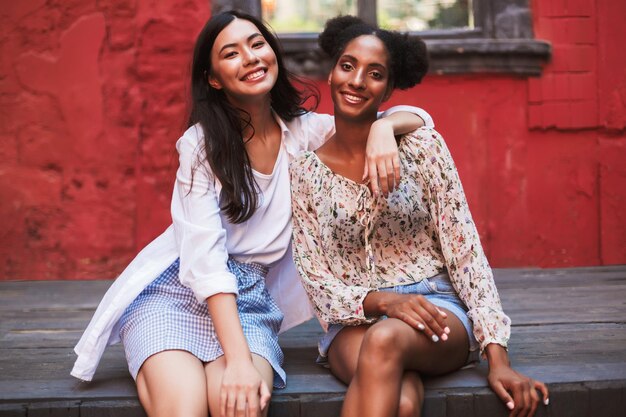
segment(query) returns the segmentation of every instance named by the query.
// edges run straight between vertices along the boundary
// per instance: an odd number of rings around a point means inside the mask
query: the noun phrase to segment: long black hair
[[[247,138],[242,137],[244,130],[249,127],[254,131],[254,127],[250,123],[250,114],[231,105],[223,91],[210,87],[207,76],[211,73],[211,51],[218,34],[236,18],[247,20],[254,24],[273,50],[277,59],[278,74],[276,82],[270,93],[272,108],[282,119],[288,121],[307,112],[302,104],[313,96],[313,106],[317,106],[319,95],[314,86],[309,82],[298,79],[287,70],[283,61],[281,48],[276,38],[261,21],[250,15],[237,11],[228,11],[216,15],[209,19],[198,36],[195,44],[191,72],[191,108],[188,127],[199,124],[204,133],[204,152],[200,154],[197,167],[202,165],[206,159],[214,176],[220,181],[222,188],[220,195],[220,207],[232,223],[243,223],[255,213],[258,201],[258,187],[255,181],[245,145]],[[302,93],[294,87],[291,80],[296,80],[306,88]]]

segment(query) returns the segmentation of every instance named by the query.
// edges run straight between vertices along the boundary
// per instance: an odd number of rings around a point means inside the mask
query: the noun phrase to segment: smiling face
[[[375,119],[378,110],[382,102],[389,98],[391,91],[391,86],[389,80],[389,55],[382,41],[374,35],[364,35],[351,40],[343,51],[329,76],[329,83],[331,87],[331,95],[334,103],[335,115],[356,121]]]
[[[236,18],[221,31],[217,37],[211,51],[211,72],[208,78],[209,84],[216,89],[223,90],[231,102],[238,103],[270,99],[269,93],[276,83],[278,72],[277,58],[273,50],[259,30],[251,21]]]

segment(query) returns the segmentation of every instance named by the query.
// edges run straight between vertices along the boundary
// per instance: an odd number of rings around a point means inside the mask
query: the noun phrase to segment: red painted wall
[[[189,58],[195,35],[209,15],[209,2],[197,0],[53,1],[38,0],[2,1],[0,20],[0,279],[90,279],[116,276],[137,251],[169,225],[169,202],[177,161],[174,145],[185,124],[185,84]],[[541,77],[530,79],[507,76],[429,76],[421,86],[395,95],[390,102],[420,105],[430,111],[453,153],[492,266],[572,266],[626,263],[626,71],[626,56],[619,51],[626,33],[620,20],[626,13],[626,2],[568,0],[538,1],[532,1],[536,35],[553,43],[553,57]],[[332,110],[326,99],[319,110]],[[325,83],[319,83],[323,93],[327,92]]]

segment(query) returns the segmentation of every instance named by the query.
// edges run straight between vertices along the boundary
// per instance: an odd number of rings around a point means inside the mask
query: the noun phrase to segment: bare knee
[[[386,365],[390,365],[394,366],[399,365],[401,353],[397,346],[398,334],[398,327],[393,325],[387,321],[378,323],[370,328],[366,333],[361,348],[359,358],[359,367],[366,365],[374,366],[379,369]]]
[[[401,394],[399,403],[398,412],[398,417],[419,417],[421,409],[421,402],[419,398],[412,396]]]
[[[206,417],[208,413],[208,400],[206,392],[206,381],[203,365],[196,357],[186,352],[178,351],[164,351],[149,358],[144,363],[137,376],[137,388],[139,399],[149,417],[174,416]]]

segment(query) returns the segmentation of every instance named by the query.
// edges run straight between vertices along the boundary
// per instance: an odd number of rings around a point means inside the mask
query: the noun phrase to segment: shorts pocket
[[[436,277],[427,278],[426,280],[430,288],[434,294],[444,294],[449,295],[456,294],[456,292],[450,281],[446,276],[446,278],[435,276]]]
[[[404,285],[393,287],[393,291],[399,294],[417,294],[426,295],[430,293],[431,289],[430,285],[425,281],[427,280],[423,280],[416,283]]]

